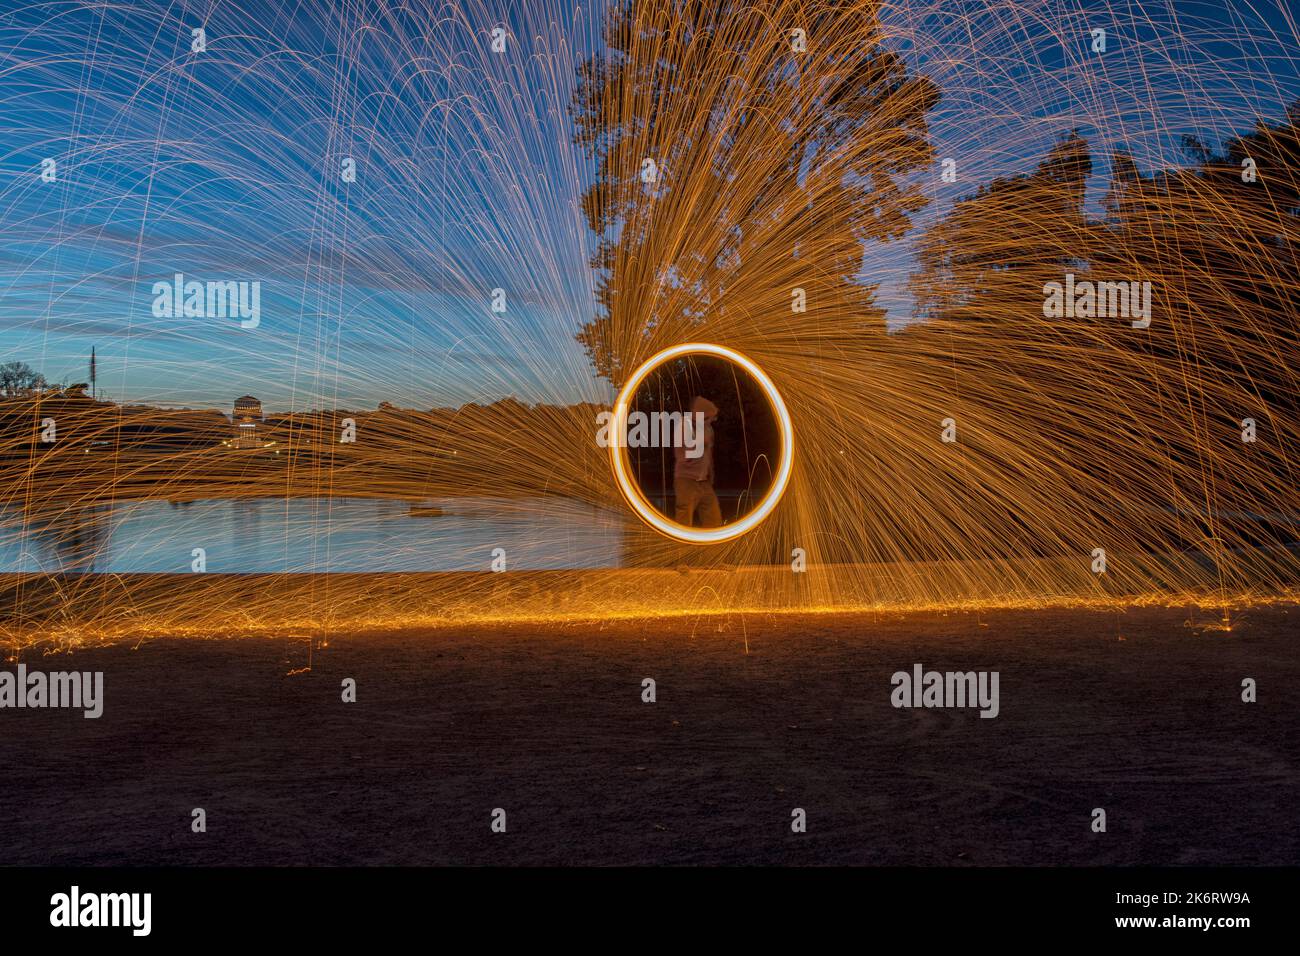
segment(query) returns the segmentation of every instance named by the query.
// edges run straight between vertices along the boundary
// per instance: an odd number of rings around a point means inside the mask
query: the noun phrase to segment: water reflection
[[[312,498],[126,502],[90,507],[42,511],[0,508],[0,573],[25,572],[99,573],[190,572],[195,548],[203,548],[208,573],[376,572],[489,570],[495,549],[503,549],[509,571],[620,566],[624,519],[598,508],[561,499],[498,499],[470,497],[429,500],[416,509],[407,501],[347,498]]]

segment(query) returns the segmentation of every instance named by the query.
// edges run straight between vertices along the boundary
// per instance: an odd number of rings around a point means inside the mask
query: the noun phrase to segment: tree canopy
[[[901,57],[882,48],[875,3],[846,0],[755,5],[734,0],[620,0],[608,12],[604,50],[581,65],[572,109],[576,141],[596,163],[596,180],[581,200],[588,226],[598,240],[591,265],[598,271],[598,313],[578,334],[599,373],[617,385],[633,364],[658,346],[699,338],[706,328],[714,341],[750,335],[757,324],[776,339],[809,348],[884,330],[884,312],[874,304],[875,286],[860,278],[864,245],[899,237],[926,199],[905,174],[932,160],[925,117],[940,95],[929,79],[911,75]],[[791,307],[800,294],[807,312]]]

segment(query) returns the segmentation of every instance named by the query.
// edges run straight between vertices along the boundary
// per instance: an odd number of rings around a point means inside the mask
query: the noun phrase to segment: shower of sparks
[[[442,3],[365,1],[282,4],[254,1],[206,6],[48,2],[0,12],[0,362],[26,360],[52,378],[76,383],[96,347],[96,389],[115,404],[43,393],[0,399],[0,543],[23,560],[0,580],[0,631],[12,641],[163,634],[302,633],[457,622],[849,609],[1198,603],[1220,608],[1295,598],[1300,580],[1300,319],[1300,108],[1300,29],[1284,0],[1242,8],[1179,2],[848,3],[831,0]],[[799,439],[793,475],[778,509],[751,534],[703,549],[676,544],[639,525],[620,499],[595,427],[626,372],[660,350],[688,341],[716,342],[752,357],[780,389]],[[109,535],[123,502],[262,497],[288,512],[298,498],[439,499],[473,497],[487,520],[522,523],[534,561],[491,574],[491,541],[439,575],[324,574],[351,530],[321,511],[310,552],[277,572],[243,576],[190,572],[190,542],[167,538],[169,574],[56,574],[30,563],[36,537],[84,555],[83,534]],[[255,455],[229,449],[226,419],[209,415],[211,435],[163,454],[132,444],[128,422],[185,428],[246,392],[295,425]],[[261,323],[153,315],[151,287],[174,276],[262,283]],[[1151,284],[1151,319],[1045,316],[1044,287],[1067,278]],[[616,562],[574,530],[592,523],[617,530]],[[338,442],[345,417],[357,422],[356,444]],[[57,421],[58,441],[39,442],[45,419]]]

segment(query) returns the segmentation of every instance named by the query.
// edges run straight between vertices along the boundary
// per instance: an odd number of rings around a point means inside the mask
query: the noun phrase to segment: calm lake
[[[622,560],[622,517],[595,507],[563,499],[501,499],[465,497],[433,499],[421,503],[443,509],[442,516],[413,515],[407,501],[349,498],[283,498],[122,502],[60,513],[0,509],[0,573],[27,572],[163,573],[192,571],[193,549],[203,548],[208,573],[488,571],[496,548],[504,549],[508,571],[616,567]]]

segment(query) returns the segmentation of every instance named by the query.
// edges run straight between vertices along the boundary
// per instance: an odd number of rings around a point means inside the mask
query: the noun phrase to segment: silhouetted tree
[[[1038,310],[1043,300],[1042,286],[1046,281],[1060,280],[1067,271],[1083,273],[1097,242],[1099,225],[1091,221],[1085,209],[1085,187],[1094,167],[1086,140],[1076,130],[1061,138],[1031,173],[999,178],[954,204],[948,216],[928,229],[918,245],[918,268],[911,281],[918,317],[949,321],[1018,322],[1026,309]]]
[[[919,189],[899,178],[932,159],[925,118],[939,96],[930,80],[910,75],[900,57],[880,47],[876,4],[855,0],[754,4],[732,0],[618,0],[607,14],[606,50],[582,64],[572,109],[576,142],[596,161],[597,180],[581,200],[588,225],[599,241],[591,264],[598,272],[598,314],[578,334],[600,375],[617,384],[650,335],[669,342],[688,340],[706,326],[723,339],[731,317],[752,331],[755,319],[790,322],[793,289],[803,289],[809,315],[799,318],[803,344],[883,330],[883,311],[874,305],[875,286],[859,280],[864,245],[900,236],[925,200]],[[807,37],[796,41],[791,26]]]
[[[1183,142],[1190,165],[1144,174],[1127,152],[1114,155],[1102,219],[1087,215],[1083,189],[1093,169],[1086,143],[1076,132],[1062,139],[1033,173],[996,180],[961,201],[923,236],[912,285],[921,322],[899,345],[939,357],[951,368],[950,405],[962,404],[966,434],[988,434],[987,446],[966,451],[992,474],[1033,462],[1105,489],[1102,513],[1118,527],[1137,529],[1159,522],[1163,547],[1179,538],[1190,548],[1213,551],[1221,543],[1252,543],[1296,534],[1286,523],[1272,528],[1262,516],[1294,512],[1300,381],[1293,360],[1300,348],[1296,303],[1300,242],[1300,109],[1292,108],[1280,123],[1259,122],[1251,133],[1229,139],[1218,152],[1190,136]],[[1151,325],[1134,327],[1129,314],[1056,314],[1045,307],[1048,282],[1062,282],[1068,272],[1079,282],[1150,283]],[[1249,418],[1264,436],[1255,444],[1242,438]]]
[[[49,387],[45,377],[23,362],[13,361],[0,365],[0,397],[7,398],[26,397]]]

